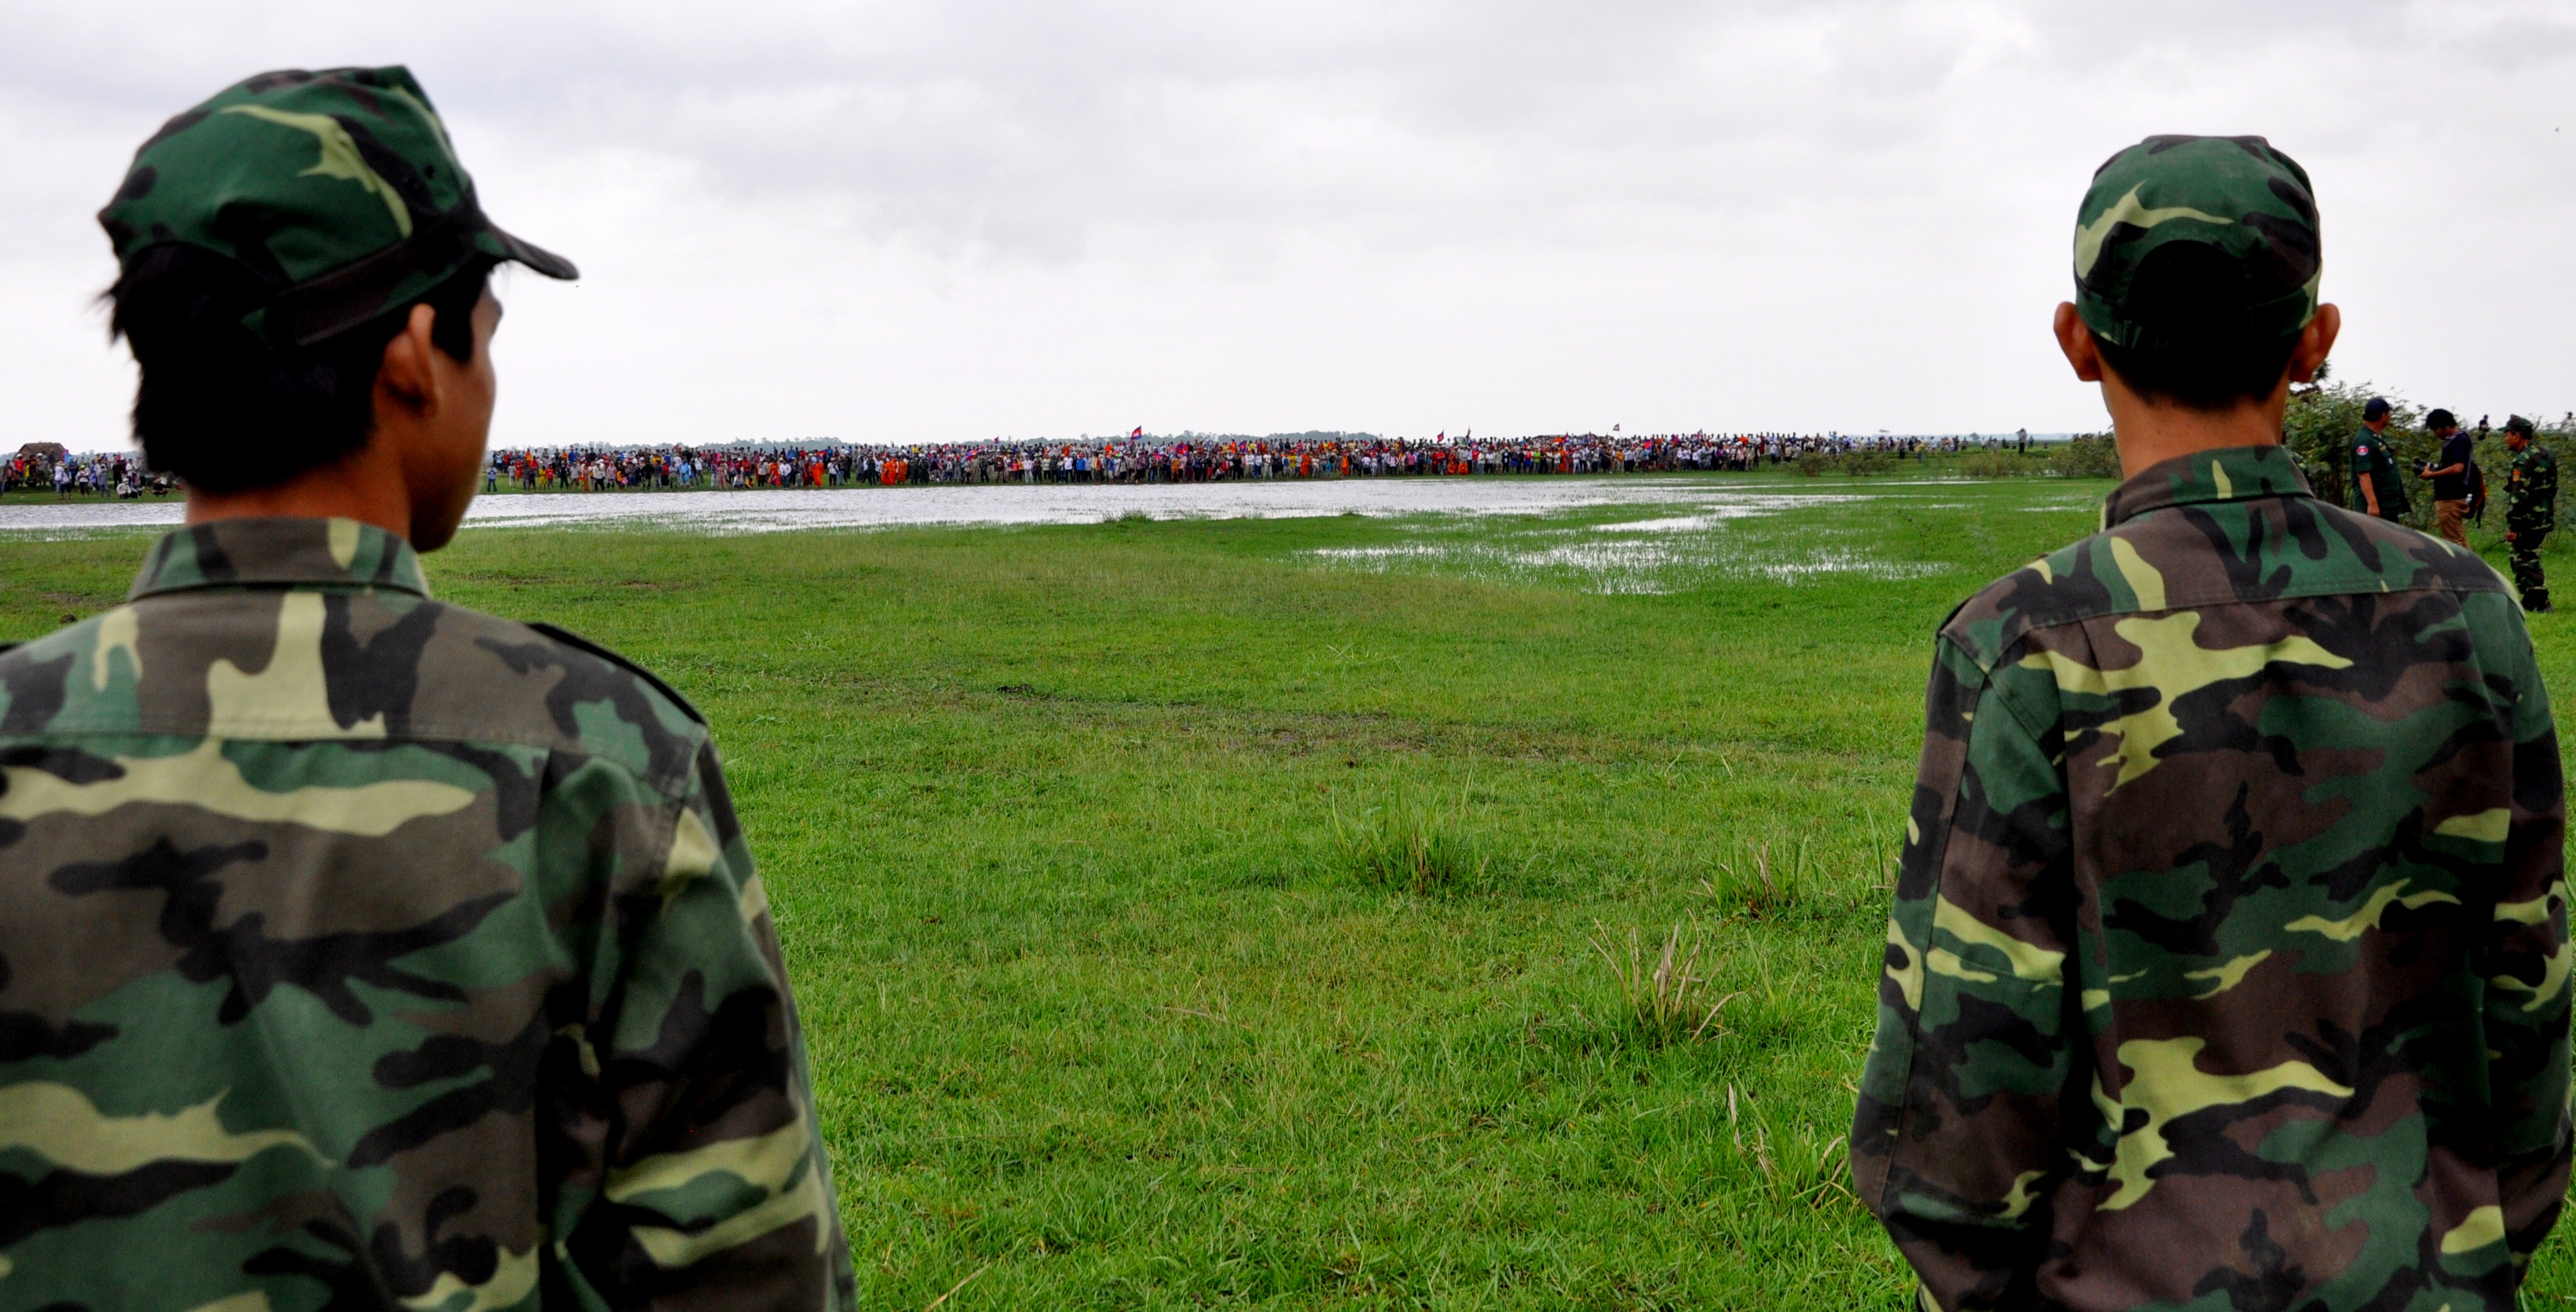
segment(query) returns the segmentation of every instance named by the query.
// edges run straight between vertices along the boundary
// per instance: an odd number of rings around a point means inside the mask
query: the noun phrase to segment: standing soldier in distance
[[[2505,444],[2512,456],[2507,477],[2506,539],[2509,566],[2524,609],[2532,614],[2552,611],[2540,552],[2547,535],[2554,527],[2557,469],[2554,455],[2534,440],[2535,426],[2530,420],[2514,414],[2505,424]]]
[[[425,93],[403,68],[265,73],[175,118],[142,147],[102,218],[119,261],[112,320],[141,365],[132,425],[148,462],[189,484],[188,524],[153,547],[125,605],[0,655],[0,1295],[10,1306],[127,1309],[848,1308],[854,1287],[773,925],[702,720],[660,680],[577,638],[432,601],[417,554],[446,544],[475,492],[493,403],[491,267],[506,260],[564,279],[573,266],[492,226]]]
[[[2278,443],[2289,383],[2309,379],[2334,346],[2340,313],[2314,300],[2322,250],[2306,173],[2260,138],[2152,137],[2101,167],[2076,216],[2076,303],[2057,307],[2058,340],[2079,379],[2099,381],[2127,477],[2106,502],[2103,531],[1996,581],[1957,609],[1936,638],[1923,753],[1885,947],[1877,1036],[1863,1076],[1850,1155],[1856,1188],[1921,1277],[1924,1308],[2125,1312],[2186,1307],[2511,1311],[2524,1264],[2556,1221],[2568,1181],[2569,1010],[2561,771],[2552,719],[2522,618],[2501,578],[2475,554],[2314,498]]]
[[[2391,419],[2392,406],[2385,399],[2373,397],[2365,405],[2363,427],[2352,437],[2350,461],[2354,486],[2353,507],[2379,518],[2398,519],[2411,509],[2393,453],[2386,447],[2385,434]]]

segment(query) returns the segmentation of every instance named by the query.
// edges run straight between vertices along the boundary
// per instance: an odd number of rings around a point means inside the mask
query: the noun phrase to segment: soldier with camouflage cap
[[[1920,1276],[1926,1309],[2282,1308],[2511,1310],[2526,1261],[2556,1220],[2569,1177],[2569,979],[2561,769],[2551,715],[2519,609],[2483,560],[2435,538],[2318,500],[2277,442],[2289,382],[2311,378],[2334,344],[2340,314],[2316,300],[2321,247],[2309,178],[2261,138],[2150,137],[2100,168],[2077,216],[2074,303],[2058,307],[2057,335],[2079,379],[2100,382],[2127,478],[2105,502],[2103,531],[2007,575],[1962,604],[1937,635],[1923,754],[1884,953],[1878,1031],[1863,1078],[1851,1148],[1855,1184]]]
[[[702,719],[661,681],[576,637],[435,602],[416,555],[447,543],[473,494],[493,403],[491,266],[507,259],[560,278],[574,267],[491,226],[428,98],[405,70],[263,74],[179,116],[142,147],[103,219],[119,258],[114,321],[142,366],[133,425],[150,463],[189,482],[188,526],[154,546],[124,606],[0,654],[0,1301],[11,1307],[291,1310],[396,1306],[453,1312],[538,1306],[846,1308],[854,1290],[794,1008],[769,912]]]
[[[2506,533],[2508,564],[2524,609],[2532,614],[2552,611],[2540,553],[2548,533],[2554,528],[2557,475],[2555,455],[2535,441],[2535,425],[2529,419],[2514,414],[2505,424],[2505,442],[2511,457],[2507,479]]]

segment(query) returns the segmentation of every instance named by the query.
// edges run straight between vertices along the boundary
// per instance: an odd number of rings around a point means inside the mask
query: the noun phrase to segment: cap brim
[[[547,277],[560,280],[576,280],[579,276],[578,269],[570,260],[519,238],[495,226],[488,226],[486,232],[501,248],[506,258]]]

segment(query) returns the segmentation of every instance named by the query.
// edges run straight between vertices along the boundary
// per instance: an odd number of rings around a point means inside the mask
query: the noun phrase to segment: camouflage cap
[[[2317,214],[2309,178],[2301,167],[2262,138],[2159,135],[2118,152],[2098,169],[2080,207],[2073,244],[2078,310],[2095,337],[2119,347],[2142,349],[2211,340],[2273,341],[2301,330],[2315,314],[2322,259]]]
[[[156,247],[178,242],[228,256],[272,290],[243,322],[274,346],[307,345],[360,325],[425,293],[477,257],[521,263],[551,278],[576,278],[573,263],[504,232],[489,222],[427,96],[406,68],[271,71],[241,82],[171,120],[139,148],[115,199],[99,214],[122,268]]]
[[[2503,426],[2504,432],[2518,434],[2527,438],[2535,435],[2536,427],[2532,420],[2516,414],[2510,417]]]

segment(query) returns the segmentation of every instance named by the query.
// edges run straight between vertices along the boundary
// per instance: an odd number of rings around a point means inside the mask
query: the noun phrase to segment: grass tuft
[[[1734,860],[1708,860],[1705,873],[1691,893],[1711,907],[1721,919],[1766,922],[1826,919],[1883,906],[1893,889],[1896,850],[1875,836],[1855,849],[1849,842],[1823,852],[1809,837],[1802,836],[1774,851],[1772,840],[1740,843]],[[1853,861],[1860,869],[1845,873]]]
[[[1713,862],[1714,872],[1702,879],[1695,893],[1715,904],[1724,915],[1755,921],[1773,920],[1811,909],[1821,891],[1808,840],[1801,838],[1775,861],[1769,839],[1756,846],[1747,844],[1739,860]]]
[[[1858,1196],[1846,1185],[1848,1140],[1833,1130],[1774,1135],[1767,1113],[1729,1081],[1726,1102],[1729,1133],[1738,1158],[1748,1159],[1762,1178],[1765,1190],[1779,1203],[1803,1205],[1811,1209],[1839,1208],[1855,1212],[1863,1211]]]
[[[1419,895],[1486,891],[1492,886],[1492,858],[1468,827],[1466,795],[1463,791],[1456,808],[1441,808],[1411,801],[1370,808],[1353,818],[1334,812],[1334,827],[1351,873],[1365,885]]]
[[[1738,992],[1711,998],[1712,973],[1701,973],[1704,939],[1676,923],[1650,966],[1639,933],[1633,927],[1627,931],[1624,960],[1609,930],[1596,921],[1596,932],[1588,941],[1609,967],[1621,993],[1621,1015],[1631,1034],[1654,1047],[1698,1041],[1717,1033],[1722,1011],[1742,994]]]

